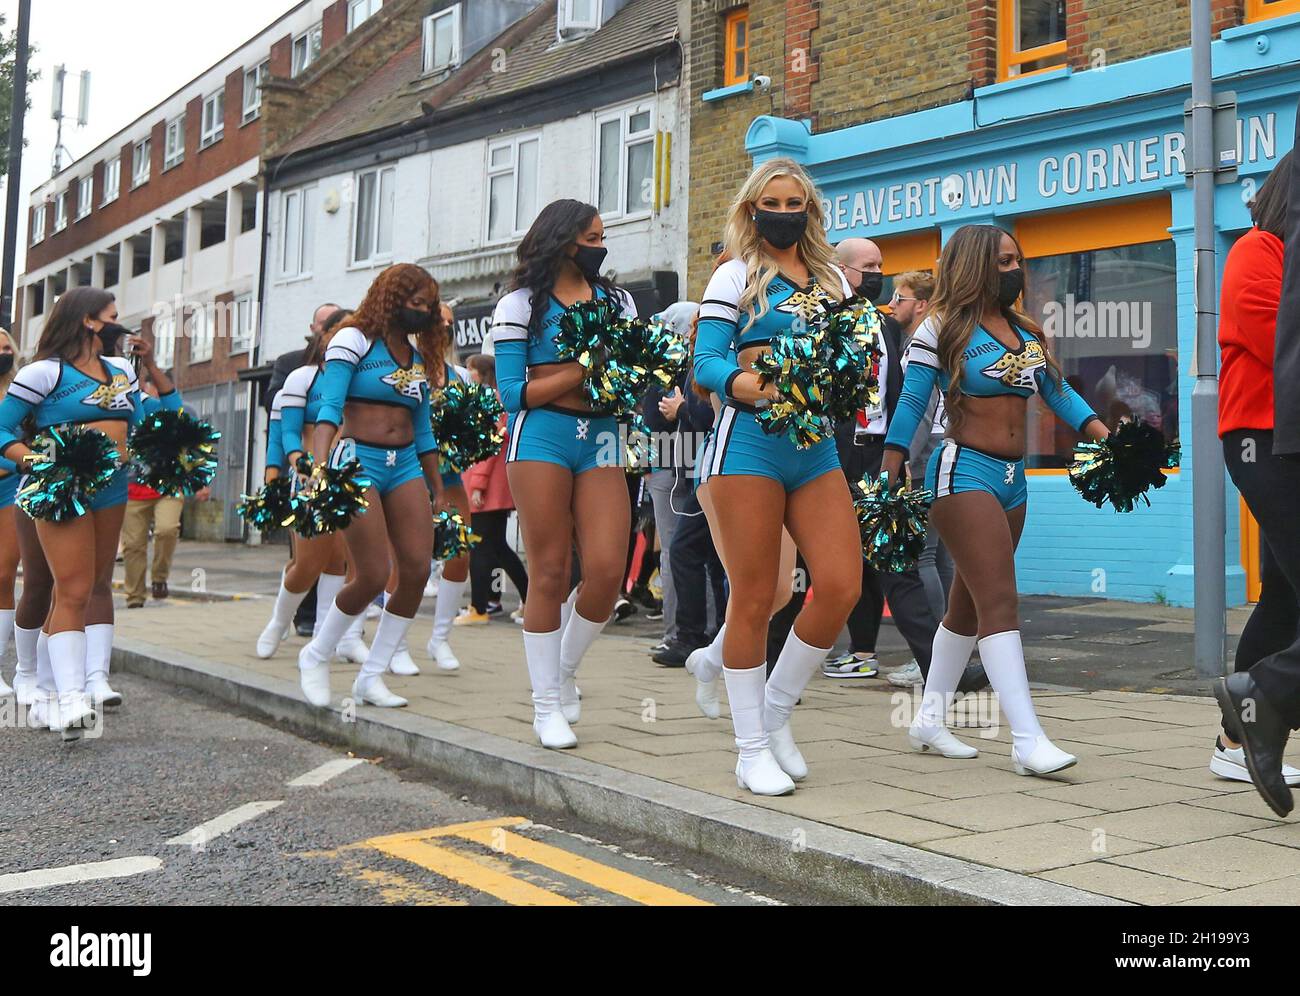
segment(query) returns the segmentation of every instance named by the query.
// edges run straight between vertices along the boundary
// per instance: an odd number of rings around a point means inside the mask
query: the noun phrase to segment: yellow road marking
[[[396,840],[379,838],[369,843],[383,853],[418,865],[437,874],[499,899],[512,905],[531,906],[579,906],[575,901],[487,867],[471,859],[420,840]]]
[[[713,905],[698,898],[553,846],[495,827],[457,829],[457,836],[488,846],[502,853],[540,865],[608,892],[614,893],[644,905],[707,906]]]

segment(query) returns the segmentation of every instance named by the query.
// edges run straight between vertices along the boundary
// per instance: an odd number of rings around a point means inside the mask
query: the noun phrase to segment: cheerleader
[[[140,392],[133,362],[115,355],[119,340],[130,334],[117,323],[117,308],[113,294],[83,286],[61,295],[47,319],[33,360],[19,372],[0,406],[0,453],[22,465],[34,455],[22,438],[22,422],[30,416],[36,432],[57,425],[79,424],[104,432],[125,455],[127,432],[148,410]],[[52,605],[44,628],[53,682],[58,695],[56,711],[50,702],[48,718],[69,740],[79,737],[84,726],[95,723],[98,708],[119,704],[122,698],[107,685],[113,633],[112,572],[126,503],[127,475],[125,462],[89,502],[86,513],[64,522],[37,521],[34,526],[53,578]],[[132,351],[159,391],[158,407],[180,409],[180,399],[168,377],[156,366],[151,345],[140,337],[130,337]]]
[[[349,325],[336,332],[326,351],[311,451],[328,455],[329,466],[338,467],[356,458],[370,484],[365,494],[369,507],[342,531],[355,576],[338,591],[314,637],[299,653],[300,681],[308,701],[322,707],[330,704],[329,661],[347,630],[361,618],[370,602],[383,591],[395,561],[398,582],[385,604],[372,645],[351,690],[353,701],[387,707],[404,707],[408,701],[388,690],[382,677],[417,612],[429,573],[433,536],[431,499],[441,501],[437,446],[432,434],[426,376],[420,353],[407,338],[437,331],[442,324],[437,283],[427,271],[413,264],[398,264],[385,269],[372,284]]]
[[[335,596],[345,583],[346,549],[342,535],[337,533],[305,538],[296,536],[293,559],[284,572],[270,621],[259,637],[256,646],[257,657],[272,657],[288,633],[295,613],[314,583],[317,587],[316,620],[314,633],[318,630]],[[272,426],[278,428],[278,461],[292,470],[302,455],[313,456],[303,443],[311,438],[323,399],[323,379],[321,369],[326,350],[335,333],[352,315],[346,310],[338,309],[325,319],[304,353],[304,364],[291,372],[272,403]],[[336,654],[356,664],[364,663],[369,652],[359,634],[364,621],[358,618],[340,642]],[[279,422],[274,421],[277,411],[280,415]]]
[[[554,339],[563,310],[576,303],[603,298],[615,301],[624,316],[635,317],[635,304],[600,273],[606,254],[603,223],[595,207],[573,200],[558,200],[544,207],[520,244],[512,291],[497,303],[492,326],[499,390],[510,417],[507,474],[529,558],[529,595],[526,601],[523,638],[535,712],[534,731],[545,748],[567,748],[577,744],[571,726],[581,715],[575,676],[582,658],[611,615],[624,574],[630,516],[619,427],[614,415],[592,409],[583,395],[584,366],[559,359]],[[582,583],[570,593],[570,549],[576,535]]]
[[[803,450],[783,436],[765,434],[756,417],[758,407],[778,398],[775,384],[763,386],[752,364],[788,328],[851,296],[823,229],[819,195],[804,170],[790,159],[773,159],[754,169],[729,209],[725,243],[732,258],[715,271],[702,300],[694,360],[696,380],[724,402],[715,430],[707,485],[715,510],[731,588],[723,645],[723,669],[739,753],[736,774],[738,785],[760,795],[781,795],[794,791],[794,781],[806,777],[807,767],[790,731],[789,717],[804,687],[820,667],[860,595],[861,547],[856,517],[832,437]],[[799,614],[765,686],[766,628],[779,578],[783,524],[804,556],[818,592]]]
[[[1020,634],[1014,555],[1025,521],[1027,494],[1024,466],[1026,408],[1034,393],[1073,430],[1095,441],[1107,437],[1108,429],[1063,379],[1040,330],[1017,305],[1024,288],[1023,257],[1015,238],[996,226],[970,225],[958,228],[942,250],[929,316],[919,327],[908,346],[903,390],[886,438],[882,471],[895,483],[936,384],[944,392],[948,434],[929,460],[925,487],[935,495],[930,517],[956,566],[946,615],[937,630],[922,704],[908,731],[914,750],[932,750],[950,758],[972,758],[979,752],[946,730],[946,710],[975,646],[1012,731],[1012,764],[1019,775],[1043,775],[1070,767],[1077,759],[1053,745],[1040,726],[1030,696]]]
[[[19,558],[16,522],[15,501],[19,478],[16,464],[0,457],[0,656],[4,653],[14,632],[15,608],[15,583]],[[16,350],[12,338],[6,330],[0,329],[0,399],[6,393],[15,375]],[[20,667],[14,678],[14,689],[7,685],[0,673],[0,697],[7,696],[19,688],[18,697],[25,700],[35,681],[34,669],[25,673]]]

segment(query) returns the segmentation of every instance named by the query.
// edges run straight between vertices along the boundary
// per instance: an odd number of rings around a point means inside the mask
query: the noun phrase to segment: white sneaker
[[[1014,769],[1019,775],[1044,775],[1063,770],[1077,763],[1076,757],[1059,749],[1044,735],[1039,735],[1028,755],[1022,758],[1021,753],[1013,743],[1011,755]]]
[[[331,704],[330,674],[328,665],[303,659],[310,650],[310,643],[299,652],[300,686],[309,703],[319,707],[327,707]]]
[[[967,759],[978,756],[978,749],[961,741],[950,733],[945,726],[930,726],[919,723],[919,717],[909,726],[908,737],[909,743],[913,750],[919,752],[934,751],[946,758]]]
[[[87,677],[86,688],[86,695],[94,702],[104,707],[119,707],[123,701],[121,694],[113,690],[110,686],[106,675],[99,673]]]
[[[408,700],[391,692],[386,686],[380,675],[365,677],[359,675],[352,686],[352,697],[357,704],[369,704],[386,708],[400,708],[408,705]]]
[[[808,775],[808,767],[792,735],[788,721],[778,730],[768,732],[769,749],[783,771],[795,782],[802,781]]]
[[[400,676],[414,676],[420,674],[419,668],[413,660],[408,649],[404,647],[398,649],[390,660],[389,669],[393,674]]]
[[[708,719],[719,719],[721,712],[717,677],[711,681],[700,678],[696,671],[706,664],[707,647],[693,650],[685,662],[685,670],[696,678],[695,700],[702,714]]]
[[[524,623],[524,606],[521,606],[511,612],[510,617],[515,623],[522,626]]]
[[[336,649],[335,656],[340,659],[358,665],[364,664],[369,654],[369,649],[362,639],[358,637],[349,637],[345,636]]]
[[[564,715],[558,711],[554,711],[542,716],[535,716],[533,724],[534,730],[542,746],[552,749],[565,749],[574,747],[577,743],[577,739]]]
[[[1212,773],[1221,778],[1250,783],[1251,779],[1245,761],[1243,748],[1239,746],[1231,749],[1225,748],[1220,737],[1216,742],[1209,767]],[[1282,764],[1282,776],[1288,786],[1300,785],[1300,770],[1288,764]]]
[[[913,661],[888,673],[887,678],[890,684],[900,687],[909,687],[922,686],[925,682],[917,661]]]
[[[562,671],[560,683],[560,709],[565,721],[572,725],[579,722],[581,715],[581,696],[574,676],[566,676]]]
[[[20,673],[15,675],[13,688],[17,703],[22,706],[31,707],[37,698],[37,690],[36,679],[34,675],[24,675]]]
[[[780,766],[770,749],[765,749],[747,762],[744,758],[738,758],[736,773],[738,787],[747,789],[756,795],[771,796],[778,796],[790,794],[796,789],[793,781]]]
[[[431,638],[426,648],[429,657],[435,661],[439,670],[446,671],[457,671],[460,667],[460,663],[449,645],[445,640],[437,641]]]
[[[268,659],[276,653],[280,644],[287,636],[290,630],[286,627],[280,629],[272,620],[263,630],[256,643],[256,654],[259,658]]]

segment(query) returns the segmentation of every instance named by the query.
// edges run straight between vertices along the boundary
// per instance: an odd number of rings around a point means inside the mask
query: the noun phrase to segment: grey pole
[[[1193,179],[1194,221],[1194,281],[1196,328],[1196,378],[1192,397],[1193,465],[1194,599],[1194,659],[1198,675],[1208,677],[1226,673],[1225,535],[1226,529],[1225,470],[1217,429],[1219,390],[1217,375],[1217,332],[1212,89],[1210,0],[1191,0],[1192,75],[1190,148]]]
[[[13,288],[15,273],[20,202],[20,181],[28,67],[31,0],[20,0],[19,4],[9,144],[3,260],[0,264],[0,325],[7,329],[13,329]]]

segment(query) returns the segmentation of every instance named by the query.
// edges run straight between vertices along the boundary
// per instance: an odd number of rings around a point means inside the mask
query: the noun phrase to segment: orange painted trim
[[[1240,550],[1241,562],[1246,578],[1246,596],[1248,601],[1257,603],[1262,589],[1259,527],[1243,498],[1239,496]]]
[[[1155,197],[1111,203],[1093,207],[1055,211],[1016,219],[1015,235],[1026,258],[1044,257],[1167,240],[1171,238],[1169,230],[1172,223],[1170,198],[1166,193]]]
[[[726,14],[724,22],[724,87],[745,82],[749,79],[748,64],[749,33],[748,28],[749,13],[747,6]],[[742,48],[736,44],[736,26],[743,21],[745,28],[745,44]],[[737,54],[743,52],[744,57],[743,67],[745,72],[738,74],[733,71]]]
[[[886,276],[917,270],[935,271],[940,251],[940,233],[936,228],[921,231],[872,239],[881,250],[883,258],[883,271]]]
[[[1068,468],[1026,468],[1024,472],[1026,476],[1064,476],[1068,475]],[[1162,468],[1161,471],[1166,477],[1178,476],[1179,472],[1179,468]]]
[[[1300,12],[1300,0],[1274,0],[1270,3],[1265,0],[1245,0],[1244,17],[1245,23],[1249,23]]]
[[[997,51],[998,57],[997,80],[1001,82],[1050,70],[1066,65],[1067,42],[1063,40],[1020,51],[1016,47],[1016,11],[1019,0],[998,0],[997,13]],[[1055,56],[1060,56],[1060,64],[1022,72],[1018,70],[1026,63]]]

